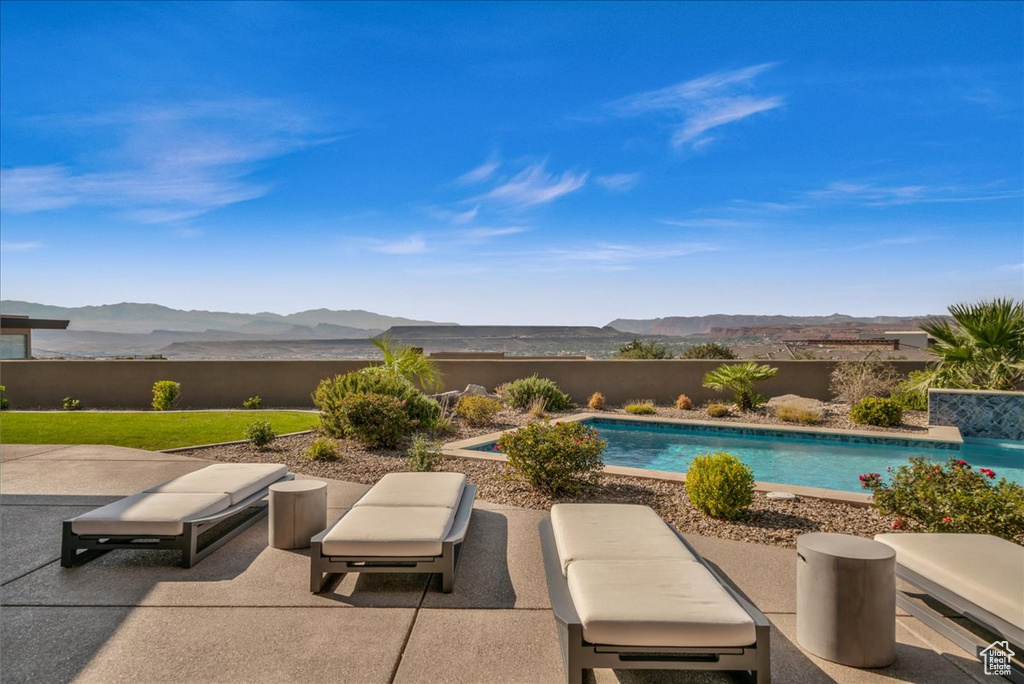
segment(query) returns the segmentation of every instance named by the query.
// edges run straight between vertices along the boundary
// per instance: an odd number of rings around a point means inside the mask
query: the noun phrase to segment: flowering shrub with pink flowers
[[[986,468],[974,469],[965,461],[952,456],[944,466],[920,457],[909,458],[909,465],[889,469],[891,480],[888,484],[880,473],[865,473],[860,476],[861,486],[873,493],[875,508],[884,515],[897,516],[892,529],[925,532],[947,532],[991,534],[1019,543],[1024,542],[1024,486],[998,477],[993,470]]]
[[[565,494],[574,495],[591,485],[595,484],[604,464],[602,454],[607,443],[597,438],[596,430],[580,422],[572,421],[551,423],[543,422],[533,423],[511,432],[504,433],[497,442],[497,450],[505,454],[512,474],[555,496]]]

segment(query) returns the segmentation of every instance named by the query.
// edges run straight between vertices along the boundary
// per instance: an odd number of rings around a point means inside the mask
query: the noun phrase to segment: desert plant
[[[577,494],[587,487],[596,483],[603,464],[602,453],[607,443],[597,438],[596,430],[579,422],[572,421],[557,423],[534,423],[511,432],[504,433],[499,439],[496,446],[507,458],[512,474],[553,495]]]
[[[588,401],[588,407],[595,411],[600,411],[604,409],[605,401],[604,395],[599,392],[594,392],[590,397]]]
[[[501,402],[489,397],[473,395],[468,395],[459,398],[455,406],[455,413],[465,420],[468,425],[475,427],[490,425],[494,417],[502,408]]]
[[[651,415],[656,414],[656,409],[653,400],[633,400],[635,401],[628,402],[623,406],[623,410],[628,413],[634,415]]]
[[[735,401],[740,410],[749,410],[766,400],[754,391],[754,384],[774,377],[779,369],[766,365],[758,365],[752,361],[740,364],[724,364],[705,375],[703,386],[720,391],[729,390],[734,393]]]
[[[436,363],[424,355],[422,349],[413,347],[398,343],[386,332],[376,337],[371,338],[371,342],[382,352],[383,358],[382,365],[377,367],[386,369],[405,378],[411,382],[415,380],[424,390],[435,391],[441,388],[441,373]]]
[[[439,403],[416,389],[411,382],[396,374],[380,367],[373,367],[322,380],[313,395],[314,404],[321,410],[321,424],[326,434],[337,437],[344,436],[345,428],[338,410],[342,401],[352,395],[371,393],[391,396],[399,400],[412,425],[431,428],[443,412]]]
[[[888,397],[901,377],[893,366],[880,360],[874,352],[861,360],[848,360],[837,363],[830,375],[830,391],[837,401],[853,404],[867,397]]]
[[[738,358],[734,351],[729,347],[715,343],[705,343],[692,346],[686,349],[679,357],[683,359],[713,359],[732,360]]]
[[[430,472],[435,470],[443,464],[443,456],[441,443],[424,438],[416,435],[407,453],[406,465],[408,471],[419,472]]]
[[[850,418],[854,423],[868,425],[884,427],[894,427],[902,424],[902,410],[900,406],[894,399],[869,397],[859,401],[851,407]]]
[[[411,432],[412,426],[400,400],[393,396],[373,393],[352,394],[338,403],[338,414],[343,436],[354,439],[367,446],[394,448]]]
[[[256,395],[257,396],[250,397],[244,400],[242,405],[244,409],[259,409],[262,405],[262,400],[260,396]]]
[[[724,404],[712,402],[707,404],[706,409],[709,416],[714,417],[721,417],[728,416],[731,412],[728,406],[724,405]]]
[[[274,441],[277,436],[269,421],[256,421],[245,427],[245,435],[248,441],[258,448],[262,448]]]
[[[4,385],[0,385],[0,410],[7,410],[9,407],[9,402],[6,396],[6,389]]]
[[[905,379],[898,383],[891,393],[890,398],[897,402],[903,410],[924,411],[928,409],[928,397],[927,392],[924,388],[927,384],[927,373],[923,371],[911,371]]]
[[[62,399],[62,410],[68,411],[81,410],[82,406],[79,399],[68,396]]]
[[[176,403],[180,397],[181,385],[177,382],[169,380],[162,380],[154,383],[152,390],[153,397],[152,406],[155,410],[170,410]]]
[[[338,446],[335,440],[328,437],[322,436],[316,438],[303,453],[306,458],[313,461],[334,461],[338,459]]]
[[[540,378],[535,374],[527,378],[517,379],[499,386],[496,391],[503,403],[511,407],[523,410],[527,409],[533,400],[537,398],[543,398],[545,411],[563,411],[572,407],[572,401],[568,394],[562,392],[554,381],[546,378]]]
[[[664,346],[653,341],[643,341],[637,338],[635,338],[628,343],[621,346],[618,351],[614,354],[614,358],[623,359],[669,359],[673,358],[674,354]]]
[[[946,319],[934,319],[922,324],[920,328],[936,339],[936,344],[927,350],[937,357],[935,367],[927,372],[920,387],[938,387],[972,389],[1014,390],[1024,388],[1024,303],[1006,297],[974,303],[958,303],[947,308],[954,323]]]
[[[690,410],[694,407],[691,400],[686,394],[680,394],[677,398],[675,402],[675,407],[680,410]]]
[[[986,468],[974,469],[965,461],[952,457],[943,465],[930,462],[923,457],[911,457],[908,464],[891,469],[891,482],[887,484],[880,473],[866,473],[860,476],[862,486],[872,491],[874,506],[881,514],[897,516],[893,528],[913,531],[992,534],[1020,544],[1024,542],[1024,486],[1002,478],[996,483],[996,472]]]
[[[686,475],[685,486],[690,502],[701,511],[711,516],[727,519],[740,518],[753,501],[754,481],[753,470],[731,454],[720,451],[712,454],[702,454],[695,457],[690,464]]]
[[[785,422],[789,422],[807,424],[817,424],[821,422],[823,417],[822,413],[819,409],[790,405],[781,405],[776,408],[776,418]]]
[[[542,397],[536,397],[531,400],[526,410],[526,413],[528,417],[534,420],[546,420],[548,415],[545,409],[546,403],[545,399]]]

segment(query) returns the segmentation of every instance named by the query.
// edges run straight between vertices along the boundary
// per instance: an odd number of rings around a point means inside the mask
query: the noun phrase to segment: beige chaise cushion
[[[980,534],[926,533],[878,534],[874,538],[895,549],[898,563],[915,573],[1012,624],[1024,629],[1024,547],[994,536]]]
[[[443,541],[451,528],[456,512],[454,508],[440,507],[387,506],[374,506],[364,505],[353,507],[328,533],[322,541],[322,554],[329,556],[383,557],[429,557],[441,555]]]
[[[650,507],[638,505],[608,504],[557,504],[551,508],[551,521],[563,575],[572,562],[583,560],[629,560],[634,559],[695,561],[694,557],[665,523]]]
[[[147,492],[174,493],[222,493],[228,495],[232,505],[236,504],[287,475],[286,465],[276,464],[246,463],[219,463],[189,473],[147,490]]]
[[[748,646],[756,642],[754,622],[701,563],[683,560],[576,560],[569,565],[567,577],[569,589],[582,623],[585,641],[596,644],[654,647]]]
[[[466,476],[461,473],[438,472],[418,473],[390,473],[381,478],[354,506],[365,506],[442,507],[454,509],[459,506],[466,483]]]
[[[230,506],[230,498],[224,493],[144,493],[130,496],[79,516],[72,520],[72,532],[81,535],[97,535],[176,536],[183,534],[183,521],[215,514]]]

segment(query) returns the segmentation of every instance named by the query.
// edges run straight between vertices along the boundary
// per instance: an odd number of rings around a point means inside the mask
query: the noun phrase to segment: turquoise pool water
[[[965,460],[974,468],[984,467],[994,470],[998,476],[1024,485],[1024,443],[986,440],[967,440],[958,451],[955,443],[938,443],[921,440],[866,437],[816,433],[796,433],[766,429],[668,424],[648,424],[615,419],[600,419],[588,422],[608,444],[604,456],[605,464],[672,472],[686,472],[693,457],[703,452],[728,451],[752,467],[757,481],[780,483],[860,492],[859,474],[870,472],[886,473],[886,468],[904,465],[910,456],[923,456],[942,464],[952,455]],[[491,442],[474,448],[485,451],[494,449]]]

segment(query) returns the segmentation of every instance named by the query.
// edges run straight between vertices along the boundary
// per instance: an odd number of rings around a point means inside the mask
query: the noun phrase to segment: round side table
[[[269,486],[269,522],[268,542],[271,547],[285,549],[309,548],[311,537],[326,529],[327,505],[327,486],[325,482],[313,480],[294,480],[275,484]]]
[[[849,535],[829,533],[811,533],[797,538],[797,639],[801,646],[814,655],[848,666],[872,668],[890,665],[895,659],[895,550],[877,541]]]

